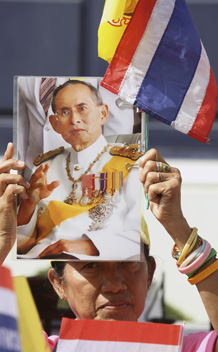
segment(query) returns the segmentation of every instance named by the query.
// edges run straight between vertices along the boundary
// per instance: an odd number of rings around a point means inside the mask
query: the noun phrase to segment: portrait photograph
[[[141,230],[140,207],[142,188],[139,180],[138,161],[141,155],[141,147],[140,118],[131,105],[123,104],[117,96],[100,86],[101,77],[45,77],[19,76],[14,80],[15,90],[16,113],[14,117],[14,130],[18,159],[25,161],[26,165],[23,175],[29,183],[28,198],[17,203],[17,258],[31,259],[114,260],[141,260],[141,247],[140,234]]]

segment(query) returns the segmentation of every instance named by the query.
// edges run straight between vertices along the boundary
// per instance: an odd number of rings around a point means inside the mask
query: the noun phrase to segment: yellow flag
[[[104,8],[101,20],[98,31],[98,56],[110,63],[111,60],[115,52],[121,38],[129,22],[137,4],[139,0],[105,0]]]
[[[42,333],[42,327],[40,319],[28,284],[26,278],[22,277],[13,277],[14,287],[16,294],[18,305],[19,314],[18,321],[22,347],[22,352],[49,352],[50,350]]]

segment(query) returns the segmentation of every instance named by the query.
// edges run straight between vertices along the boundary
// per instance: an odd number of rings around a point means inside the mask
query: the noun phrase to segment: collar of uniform
[[[71,152],[71,160],[75,163],[81,166],[81,167],[91,163],[103,149],[107,144],[107,142],[103,135],[101,135],[94,143],[87,148],[81,151],[77,152],[76,151],[72,149]]]

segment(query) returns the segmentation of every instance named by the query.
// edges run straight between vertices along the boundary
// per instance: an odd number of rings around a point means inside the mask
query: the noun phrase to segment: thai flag
[[[101,83],[103,87],[118,95],[122,99],[144,111],[154,117],[180,131],[202,142],[206,142],[215,118],[217,106],[217,88],[214,76],[206,53],[184,0],[139,0],[131,20],[123,35],[112,60]]]
[[[183,335],[183,325],[178,325],[145,323],[118,321],[106,321],[84,320],[74,320],[63,318],[61,325],[60,336],[57,347],[57,352],[90,351],[118,352],[122,351],[129,352],[176,352],[181,350],[182,339]]]
[[[16,297],[13,286],[11,274],[9,269],[5,267],[0,267],[0,352],[21,352],[21,346],[20,337],[19,333],[17,319],[18,321],[18,309]]]

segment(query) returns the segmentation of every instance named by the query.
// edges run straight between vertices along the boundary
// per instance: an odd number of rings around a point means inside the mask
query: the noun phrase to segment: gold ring
[[[158,161],[156,162],[157,172],[166,172],[166,173],[170,172],[170,166],[168,164],[161,162]]]

